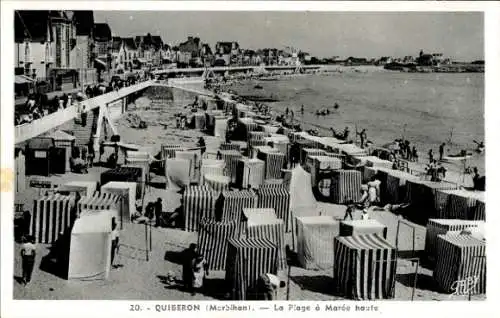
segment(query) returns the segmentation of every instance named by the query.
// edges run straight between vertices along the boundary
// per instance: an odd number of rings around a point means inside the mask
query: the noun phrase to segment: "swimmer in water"
[[[336,109],[336,111],[339,107],[338,103],[335,103],[334,105],[334,109]]]
[[[479,142],[475,140],[472,141],[477,144],[476,152],[480,153],[484,151],[485,148],[484,143],[483,141]]]

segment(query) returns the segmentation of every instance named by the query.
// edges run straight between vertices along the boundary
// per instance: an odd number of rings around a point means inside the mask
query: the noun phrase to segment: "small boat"
[[[467,155],[463,156],[458,155],[456,156],[451,155],[449,156],[443,156],[443,161],[461,161],[469,159],[472,157],[472,154],[468,153]]]
[[[264,88],[260,85],[258,84],[254,86],[254,89],[262,89]]]

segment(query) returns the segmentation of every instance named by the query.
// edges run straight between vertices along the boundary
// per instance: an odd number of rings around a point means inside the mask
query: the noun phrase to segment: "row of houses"
[[[186,41],[174,46],[165,43],[160,36],[148,34],[131,37],[115,37],[108,23],[95,23],[93,11],[60,11],[42,10],[32,11],[24,10],[15,12],[15,73],[31,79],[41,80],[56,77],[61,74],[80,74],[90,72],[102,73],[107,71],[111,74],[120,69],[128,70],[146,67],[162,67],[173,63],[180,67],[224,66],[231,65],[294,65],[310,61],[309,54],[291,47],[283,49],[269,48],[254,50],[242,49],[237,41],[218,41],[213,49],[198,37],[189,36]]]

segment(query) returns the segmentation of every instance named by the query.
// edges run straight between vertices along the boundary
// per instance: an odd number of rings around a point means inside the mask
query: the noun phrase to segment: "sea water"
[[[274,109],[284,111],[287,107],[295,112],[295,117],[302,121],[307,128],[307,123],[328,129],[331,127],[340,132],[348,125],[352,137],[356,129],[366,128],[369,140],[381,145],[392,141],[397,138],[404,137],[417,147],[419,157],[427,159],[428,149],[433,149],[435,159],[438,155],[438,147],[443,141],[448,143],[445,148],[446,154],[456,154],[462,149],[474,150],[476,145],[473,140],[484,141],[484,74],[476,73],[407,73],[386,71],[374,72],[348,72],[325,75],[315,75],[299,76],[276,81],[259,81],[255,80],[236,84],[230,88],[243,95],[256,95],[277,98],[278,102],[268,104]],[[475,154],[469,162],[470,166],[476,166],[484,172],[484,154]],[[316,116],[316,110],[327,107],[334,112],[327,116]],[[300,113],[301,104],[305,111],[303,118]],[[262,89],[253,88],[257,83],[261,85]],[[334,103],[340,106],[334,111]]]

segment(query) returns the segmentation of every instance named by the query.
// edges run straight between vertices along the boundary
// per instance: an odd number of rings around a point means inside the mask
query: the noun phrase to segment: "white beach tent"
[[[104,210],[99,212],[93,211],[89,211],[92,213],[82,213],[81,217],[76,220],[73,227],[71,235],[68,276],[68,280],[100,280],[107,279],[109,276],[111,257],[111,232],[112,214],[108,211]]]
[[[333,245],[334,238],[339,235],[339,222],[335,220],[330,216],[311,216],[309,217],[297,217],[296,219],[298,232],[297,237],[298,244],[297,249],[298,259],[301,266],[307,269],[326,269],[331,267],[334,260]]]
[[[285,174],[285,181],[284,183],[289,185],[290,197],[290,214],[292,221],[292,235],[294,248],[296,248],[297,241],[296,237],[297,237],[296,217],[315,216],[319,215],[317,207],[317,203],[312,191],[311,174],[307,173],[299,164],[293,169]]]
[[[109,193],[122,196],[121,220],[126,221],[130,221],[132,217],[136,212],[136,191],[137,183],[133,182],[123,182],[113,181],[107,183],[101,187],[101,193]]]

